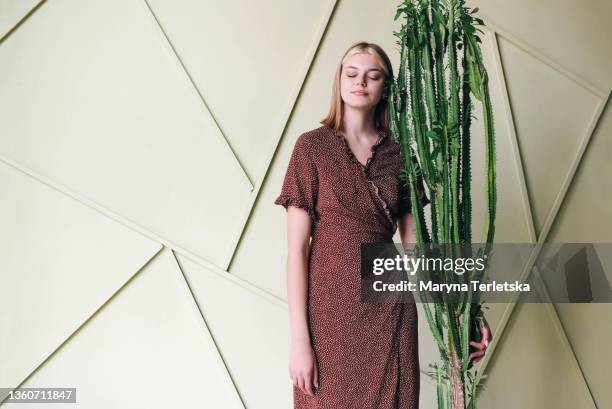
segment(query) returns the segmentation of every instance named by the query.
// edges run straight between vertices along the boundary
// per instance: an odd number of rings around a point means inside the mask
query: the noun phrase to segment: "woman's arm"
[[[287,235],[288,245],[287,268],[287,292],[289,307],[291,331],[291,342],[297,342],[310,341],[307,316],[307,292],[308,262],[310,254],[311,219],[307,213],[303,210],[289,205],[287,216]]]
[[[311,217],[307,212],[300,208],[288,206],[288,221],[287,292],[289,308],[291,339],[291,352],[289,368],[291,377],[294,385],[300,388],[306,393],[314,395],[314,388],[318,388],[318,372],[315,357],[310,338],[307,310],[308,278],[308,264],[310,255]]]

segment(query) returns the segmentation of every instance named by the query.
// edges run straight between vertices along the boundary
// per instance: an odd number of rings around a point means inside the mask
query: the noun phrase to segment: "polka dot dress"
[[[294,385],[294,409],[418,409],[420,373],[418,356],[417,315],[415,304],[367,304],[360,301],[360,243],[392,242],[399,218],[410,210],[408,188],[397,178],[403,165],[399,144],[391,139],[386,132],[380,131],[378,141],[373,145],[370,159],[364,165],[355,157],[343,135],[332,128],[322,126],[299,136],[292,152],[280,194],[273,203],[286,207],[293,206],[306,210],[313,222],[309,264],[308,313],[311,337],[319,368],[319,388],[312,397]],[[430,201],[423,195],[420,202],[424,205]]]

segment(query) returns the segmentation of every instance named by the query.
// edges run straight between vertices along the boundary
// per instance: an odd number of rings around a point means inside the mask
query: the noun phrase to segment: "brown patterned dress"
[[[358,161],[342,134],[331,128],[323,126],[299,135],[290,158],[281,193],[274,203],[285,207],[294,206],[306,210],[313,220],[309,265],[308,312],[310,333],[319,369],[319,388],[312,397],[293,386],[294,409],[418,409],[420,374],[418,355],[417,318],[416,306],[412,303],[378,304],[362,303],[360,299],[360,243],[392,242],[399,218],[410,209],[407,190],[397,176],[403,164],[399,144],[382,131],[365,166]],[[430,202],[424,194],[420,201],[424,205]]]

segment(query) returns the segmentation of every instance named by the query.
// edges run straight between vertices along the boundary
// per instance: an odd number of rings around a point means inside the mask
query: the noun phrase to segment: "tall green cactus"
[[[472,96],[482,104],[486,146],[487,182],[486,198],[488,206],[484,233],[486,244],[479,256],[489,253],[494,240],[496,208],[495,139],[492,108],[488,85],[488,78],[481,51],[478,25],[484,25],[483,21],[475,16],[478,10],[465,7],[465,0],[405,0],[397,9],[395,20],[403,16],[402,28],[394,34],[400,47],[400,67],[396,78],[390,79],[387,87],[391,130],[394,139],[400,143],[404,164],[400,177],[410,188],[417,243],[468,245],[472,243],[471,148]],[[482,320],[482,311],[477,293],[470,293],[452,301],[443,295],[422,294],[423,304],[423,309],[440,353],[441,363],[433,363],[439,409],[466,409],[471,397],[470,408],[476,409],[477,382],[485,376],[478,377],[469,363],[469,342],[474,335],[478,337],[478,325]],[[430,193],[430,223],[426,224],[424,210],[421,205],[418,178],[422,178]],[[463,278],[447,272],[442,281],[457,282]],[[456,255],[456,246],[449,246],[450,256]]]

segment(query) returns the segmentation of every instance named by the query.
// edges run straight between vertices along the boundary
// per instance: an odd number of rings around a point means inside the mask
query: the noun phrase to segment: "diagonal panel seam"
[[[4,41],[10,37],[15,31],[19,29],[23,23],[41,7],[48,0],[41,0],[33,7],[18,21],[4,34],[0,36],[0,45],[2,45]]]
[[[503,108],[505,116],[505,122],[507,126],[512,148],[512,153],[520,183],[520,188],[524,218],[527,223],[529,238],[530,242],[536,242],[537,237],[533,220],[533,215],[531,210],[529,192],[526,185],[525,169],[517,136],[516,124],[509,97],[508,89],[498,44],[498,35],[496,31],[488,31],[490,36],[493,50],[492,54],[494,55],[496,72],[499,79],[499,87],[502,91],[503,103]]]
[[[486,19],[486,25],[498,35],[502,37],[518,48],[532,57],[538,60],[564,76],[575,82],[583,88],[601,99],[606,99],[608,91],[600,89],[589,81],[563,67],[559,64],[552,60],[541,52],[530,46],[507,31],[503,29],[485,15],[482,19]]]
[[[538,267],[534,266],[532,274],[534,281],[538,283],[539,288],[542,290],[544,297],[547,301],[546,305],[547,311],[551,318],[552,323],[559,336],[562,340],[563,346],[570,357],[572,362],[581,376],[584,384],[591,398],[594,408],[598,409],[594,394],[591,387],[588,382],[585,373],[574,349],[568,337],[564,326],[559,317],[559,313],[551,299],[545,283],[542,279]]]
[[[196,260],[198,264],[217,271],[221,268],[212,262],[188,250],[148,229],[144,226],[138,224],[122,215],[117,213],[78,193],[63,185],[58,183],[43,175],[5,156],[0,153],[0,161],[14,168],[53,189],[67,196],[81,204],[100,213],[104,216],[141,235],[159,243],[189,257],[191,260]]]
[[[601,100],[593,113],[592,118],[583,136],[579,146],[578,152],[574,160],[573,160],[559,191],[553,202],[550,212],[549,212],[540,232],[540,237],[546,238],[548,235],[565,197],[572,184],[578,168],[594,132],[598,125],[607,102],[608,98],[606,98]]]
[[[13,387],[15,389],[19,388],[50,360],[78,333],[101,311],[126,287],[161,253],[164,247],[160,245],[156,252],[149,257],[139,269],[104,302],[83,322],[70,334],[45,358],[17,385]],[[0,406],[2,406],[3,402],[0,402]],[[9,397],[6,395],[5,400]]]
[[[224,133],[221,127],[213,113],[210,109],[202,93],[196,84],[173,44],[167,34],[157,16],[147,0],[143,0],[144,3],[148,12],[154,21],[156,26],[159,30],[169,48],[179,65],[181,70],[186,77],[196,93],[204,109],[212,120],[216,128],[224,141],[224,146],[226,146],[233,161],[239,168],[242,175],[251,192],[253,191],[254,187],[253,183],[246,170],[238,158],[228,139]]]
[[[242,278],[232,274],[227,271],[222,269],[215,265],[208,263],[202,263],[201,258],[192,256],[192,254],[184,252],[179,249],[172,248],[173,252],[179,254],[189,260],[215,274],[222,279],[242,288],[256,296],[263,299],[272,304],[285,310],[289,309],[287,301],[281,298],[267,290],[259,287]]]
[[[190,283],[174,251],[172,253],[175,262],[187,286],[193,300],[203,321],[205,329],[208,334],[217,357],[224,370],[235,393],[235,398],[239,401],[242,408],[246,409],[246,405],[244,399],[241,394],[237,384],[232,374],[221,350],[212,332],[205,316],[202,308],[198,302]]]
[[[294,111],[312,67],[325,36],[338,4],[340,0],[331,0],[325,19],[323,19],[318,29],[318,41],[313,42],[313,46],[309,53],[309,58],[306,63],[304,68],[304,72],[293,94],[294,95],[293,102],[285,114],[283,123],[278,133],[278,137],[266,156],[265,167],[260,171],[261,175],[258,179],[260,182],[256,185],[250,202],[241,218],[241,223],[239,223],[239,231],[234,235],[234,239],[229,248],[229,253],[227,254],[224,269],[229,272],[235,255],[241,239],[248,225],[252,213],[259,196],[261,189],[265,182],[273,160],[280,143],[283,138]]]

